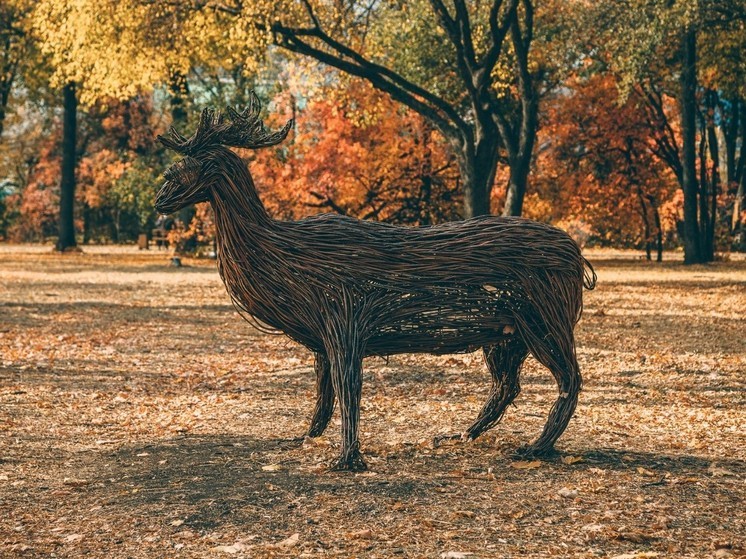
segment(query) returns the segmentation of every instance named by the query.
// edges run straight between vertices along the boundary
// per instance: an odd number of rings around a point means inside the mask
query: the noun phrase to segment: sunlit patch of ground
[[[289,440],[305,430],[313,400],[313,367],[308,352],[283,338],[263,335],[236,316],[211,262],[186,260],[184,268],[170,268],[168,252],[105,247],[86,248],[83,254],[55,255],[46,247],[0,247],[0,252],[0,556],[19,557],[551,557],[725,557],[743,555],[746,540],[746,263],[740,259],[687,269],[679,261],[657,265],[631,258],[629,253],[590,253],[599,274],[598,290],[586,294],[586,312],[576,333],[586,386],[574,420],[558,444],[564,459],[551,462],[513,461],[509,453],[537,436],[557,391],[549,374],[530,359],[524,370],[523,392],[500,425],[472,444],[431,445],[435,435],[460,431],[475,417],[490,386],[480,355],[404,356],[366,361],[361,441],[372,472],[353,475],[327,472],[339,443],[337,418],[322,438],[299,445]]]

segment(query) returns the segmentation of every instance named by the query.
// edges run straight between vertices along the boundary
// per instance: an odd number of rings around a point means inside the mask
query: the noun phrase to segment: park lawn
[[[324,437],[298,445],[291,440],[305,430],[312,407],[314,384],[311,356],[283,337],[261,334],[236,315],[211,261],[186,260],[183,268],[170,267],[167,252],[88,247],[83,254],[56,255],[47,247],[0,246],[0,557],[473,557],[733,557],[746,554],[746,262],[739,260],[689,268],[677,262],[653,264],[622,254],[589,253],[600,277],[597,290],[587,293],[585,314],[577,330],[578,354],[586,384],[575,417],[558,445],[562,458],[547,462],[514,460],[510,453],[537,436],[557,391],[550,374],[530,358],[523,372],[523,391],[500,425],[475,442],[432,444],[435,435],[461,431],[476,417],[490,384],[479,354],[438,357],[405,355],[365,361],[361,443],[371,471],[363,474],[331,473],[325,467],[335,458],[339,442],[337,415]]]

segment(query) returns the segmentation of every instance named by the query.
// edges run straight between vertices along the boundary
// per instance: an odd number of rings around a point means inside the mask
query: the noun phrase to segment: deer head
[[[214,182],[220,179],[220,159],[232,156],[228,147],[250,148],[255,149],[276,145],[285,139],[293,123],[291,119],[279,132],[271,133],[266,130],[260,117],[261,103],[252,91],[248,105],[241,113],[229,107],[227,111],[227,120],[221,112],[208,108],[203,110],[196,132],[189,138],[185,138],[172,127],[166,136],[158,136],[158,140],[166,147],[184,156],[170,167],[164,174],[165,182],[156,197],[155,209],[162,214],[171,213],[194,203],[211,201]]]

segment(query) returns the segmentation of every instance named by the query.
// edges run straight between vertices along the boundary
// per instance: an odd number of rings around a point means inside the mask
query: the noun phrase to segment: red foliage
[[[28,183],[24,189],[10,197],[8,201],[8,206],[17,208],[19,218],[9,227],[8,235],[11,240],[28,242],[35,241],[42,241],[47,237],[56,235],[58,227],[59,199],[60,154],[58,144],[59,138],[59,130],[46,139],[41,147],[38,160],[29,177]]]
[[[597,75],[587,79],[575,79],[568,84],[570,91],[566,90],[547,103],[544,126],[537,145],[542,146],[536,161],[537,171],[533,182],[535,189],[526,202],[526,216],[555,222],[588,236],[603,244],[641,245],[654,239],[658,231],[657,219],[663,235],[675,230],[677,182],[667,166],[651,150],[656,132],[647,120],[640,101],[634,94],[621,104],[615,82],[610,75]]]
[[[270,212],[279,217],[296,218],[322,211],[332,211],[361,218],[397,223],[428,224],[457,218],[458,173],[442,139],[420,116],[403,108],[366,84],[353,82],[342,94],[346,97],[343,102],[330,95],[308,101],[306,107],[297,114],[295,130],[288,142],[275,149],[255,153],[251,171]]]
[[[79,148],[80,154],[76,175],[77,182],[76,195],[76,229],[85,233],[85,238],[101,236],[118,240],[123,213],[136,213],[138,197],[118,182],[138,158],[146,158],[153,153],[158,126],[154,116],[152,101],[149,97],[139,97],[130,101],[102,104],[79,114]],[[59,208],[60,154],[60,122],[55,122],[50,133],[39,147],[39,155],[26,184],[21,186],[20,191],[6,200],[6,205],[17,211],[19,215],[9,229],[9,237],[14,240],[37,241],[56,234]],[[135,188],[145,191],[157,189],[157,182],[152,184],[136,184]],[[138,218],[129,218],[133,228],[138,229]]]

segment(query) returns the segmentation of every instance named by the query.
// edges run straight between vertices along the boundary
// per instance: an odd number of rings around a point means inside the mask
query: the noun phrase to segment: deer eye
[[[175,163],[163,173],[166,180],[180,184],[184,186],[191,186],[195,184],[199,178],[202,166],[198,160],[190,157],[186,157]]]

